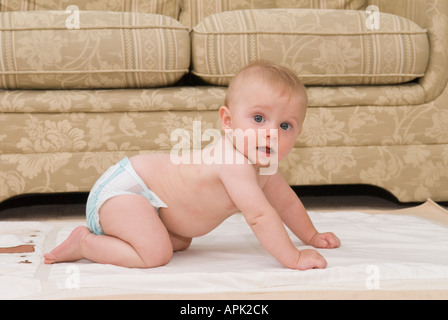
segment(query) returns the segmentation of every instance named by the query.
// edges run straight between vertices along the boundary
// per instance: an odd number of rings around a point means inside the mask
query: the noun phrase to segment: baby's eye
[[[259,115],[255,115],[254,118],[255,122],[260,123],[264,121],[264,120],[263,116]]]
[[[291,127],[291,125],[287,123],[282,123],[280,126],[281,129],[287,131],[285,130],[289,130]]]

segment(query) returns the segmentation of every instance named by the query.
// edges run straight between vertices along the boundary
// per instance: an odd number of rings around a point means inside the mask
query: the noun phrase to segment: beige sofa
[[[280,166],[291,185],[368,184],[387,189],[402,202],[427,200],[448,201],[448,2],[440,0],[139,0],[132,1],[42,0],[14,1],[1,1],[0,33],[0,202],[16,195],[31,193],[86,192],[105,169],[127,155],[151,152],[168,152],[178,141],[169,139],[173,130],[183,128],[192,131],[193,121],[201,121],[201,129],[219,128],[217,109],[222,105],[229,79],[245,64],[261,58],[284,64],[296,71],[308,87],[309,109],[302,134],[290,156]]]

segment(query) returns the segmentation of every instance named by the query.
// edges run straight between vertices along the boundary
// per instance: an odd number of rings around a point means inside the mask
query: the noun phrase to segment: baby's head
[[[220,114],[223,129],[235,131],[236,129],[258,131],[263,129],[269,132],[273,129],[278,132],[278,143],[277,150],[273,150],[269,135],[265,140],[257,138],[257,157],[267,156],[271,158],[275,151],[276,158],[280,161],[291,151],[297,138],[301,131],[306,112],[307,100],[306,89],[295,74],[289,69],[267,61],[258,61],[244,68],[231,80],[225,100],[225,106],[221,107]],[[244,154],[247,156],[248,150],[244,150]],[[268,151],[261,154],[259,150]]]
[[[258,81],[262,82],[283,94],[290,95],[288,96],[296,95],[302,97],[302,104],[298,107],[301,108],[306,109],[307,103],[307,94],[304,86],[294,72],[287,68],[269,61],[260,60],[249,65],[240,70],[232,79],[228,87],[228,90],[225,99],[224,105],[230,108],[233,98],[238,97],[238,90],[244,90],[244,84],[246,84],[250,81]]]

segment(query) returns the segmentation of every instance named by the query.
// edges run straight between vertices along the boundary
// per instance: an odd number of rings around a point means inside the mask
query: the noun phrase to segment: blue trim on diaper
[[[88,225],[91,231],[96,234],[103,235],[105,234],[100,225],[99,222],[95,221],[95,216],[97,213],[95,212],[97,207],[100,208],[104,203],[98,204],[98,198],[105,185],[107,184],[118,175],[125,171],[124,167],[129,161],[127,157],[118,163],[120,165],[119,168],[102,183],[97,187],[95,188],[94,192],[89,199],[87,207],[87,213]],[[125,163],[123,166],[123,161]],[[106,171],[104,174],[108,173]]]
[[[106,175],[110,175],[101,184],[94,186],[88,199],[86,210],[87,225],[92,232],[99,235],[103,235],[105,234],[99,222],[99,216],[98,212],[105,201],[119,195],[128,194],[138,194],[124,190],[109,194],[107,198],[100,203],[98,202],[100,193],[101,193],[106,185],[110,183],[110,181],[125,171],[127,171],[142,188],[144,190],[140,195],[144,196],[158,212],[159,208],[167,206],[155,193],[148,188],[144,182],[136,172],[129,159],[127,157],[106,171],[99,180]],[[110,174],[109,171],[113,169],[118,166],[115,171]]]

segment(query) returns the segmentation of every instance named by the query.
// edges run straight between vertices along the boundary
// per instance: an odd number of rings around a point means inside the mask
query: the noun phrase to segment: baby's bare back
[[[203,235],[214,229],[227,218],[239,211],[229,197],[219,175],[222,165],[214,164],[175,164],[171,161],[169,154],[138,155],[130,159],[133,167],[149,188],[163,201],[167,204],[168,208],[160,208],[159,213],[161,219],[169,231],[184,237],[195,237]]]

